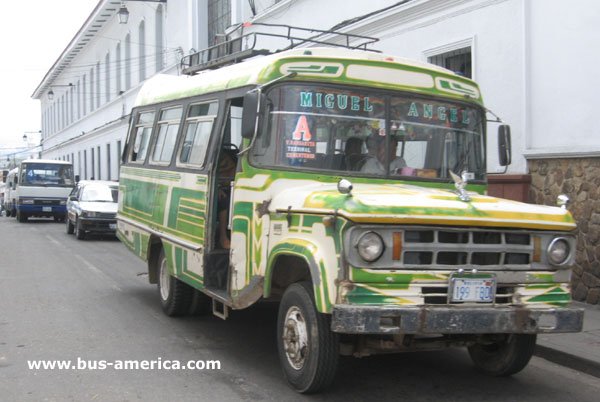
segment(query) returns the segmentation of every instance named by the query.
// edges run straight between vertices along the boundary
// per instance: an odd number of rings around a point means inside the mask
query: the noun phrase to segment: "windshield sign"
[[[308,85],[278,86],[270,92],[267,122],[253,148],[251,155],[252,161],[259,166],[265,166],[324,171],[342,171],[346,174],[385,177],[393,177],[450,180],[450,171],[457,173],[465,172],[471,180],[483,180],[485,172],[482,114],[478,108],[464,104],[407,95],[390,96],[346,88],[320,87]]]

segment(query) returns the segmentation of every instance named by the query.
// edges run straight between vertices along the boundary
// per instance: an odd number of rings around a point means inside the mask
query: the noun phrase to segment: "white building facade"
[[[600,62],[600,54],[593,50],[600,39],[600,2],[593,0],[423,0],[394,1],[386,0],[357,1],[345,0],[211,0],[124,1],[130,14],[128,24],[120,24],[117,15],[122,2],[117,0],[102,0],[33,93],[42,103],[42,157],[71,160],[80,178],[117,179],[120,152],[124,143],[132,105],[142,82],[156,73],[180,74],[182,57],[225,39],[232,26],[244,22],[283,24],[327,30],[333,28],[344,33],[376,37],[381,40],[371,47],[382,52],[441,65],[471,77],[479,83],[488,108],[512,128],[513,161],[507,172],[497,164],[496,123],[488,123],[488,170],[494,193],[525,201],[552,204],[560,192],[567,193],[574,201],[573,212],[580,225],[579,254],[573,282],[575,298],[593,303],[600,302],[600,209],[600,134],[595,119],[595,93],[600,86],[600,76],[593,71]],[[334,35],[321,35],[322,40],[340,40]],[[246,32],[265,27],[246,27]],[[51,101],[47,95],[51,91],[55,94]]]

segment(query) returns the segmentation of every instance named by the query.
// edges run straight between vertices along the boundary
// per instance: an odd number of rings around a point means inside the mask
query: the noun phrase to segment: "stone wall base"
[[[531,177],[531,182],[529,198],[532,203],[555,206],[558,194],[565,194],[570,198],[571,202],[569,209],[578,225],[576,232],[577,240],[577,248],[576,263],[573,268],[572,285],[573,299],[593,304],[600,304],[600,158],[557,158],[555,159],[543,159],[529,160],[528,164]]]

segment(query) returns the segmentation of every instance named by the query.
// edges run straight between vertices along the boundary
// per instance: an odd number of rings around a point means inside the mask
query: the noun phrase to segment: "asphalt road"
[[[164,401],[309,400],[370,401],[395,400],[420,401],[596,401],[600,392],[600,379],[562,367],[535,357],[524,371],[510,378],[491,378],[476,372],[464,350],[369,357],[361,359],[343,358],[336,381],[331,389],[319,395],[301,396],[289,389],[283,380],[276,353],[275,327],[276,305],[264,304],[242,311],[233,312],[227,322],[212,316],[198,316],[175,319],[163,316],[155,286],[148,285],[143,262],[131,254],[117,240],[102,238],[79,241],[65,233],[64,225],[43,219],[19,225],[13,218],[0,218],[0,401]],[[130,360],[181,361],[220,361],[221,370],[119,370],[109,367],[103,370],[33,370],[28,367],[28,360],[70,360],[76,363],[79,359],[89,364]]]

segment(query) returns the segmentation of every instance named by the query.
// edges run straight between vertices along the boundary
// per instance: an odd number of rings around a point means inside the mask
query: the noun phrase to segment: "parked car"
[[[66,230],[67,234],[71,234],[75,233],[77,239],[81,240],[85,238],[88,233],[107,234],[115,234],[116,230],[116,215],[118,207],[118,183],[110,181],[80,181],[69,196],[67,202]]]

